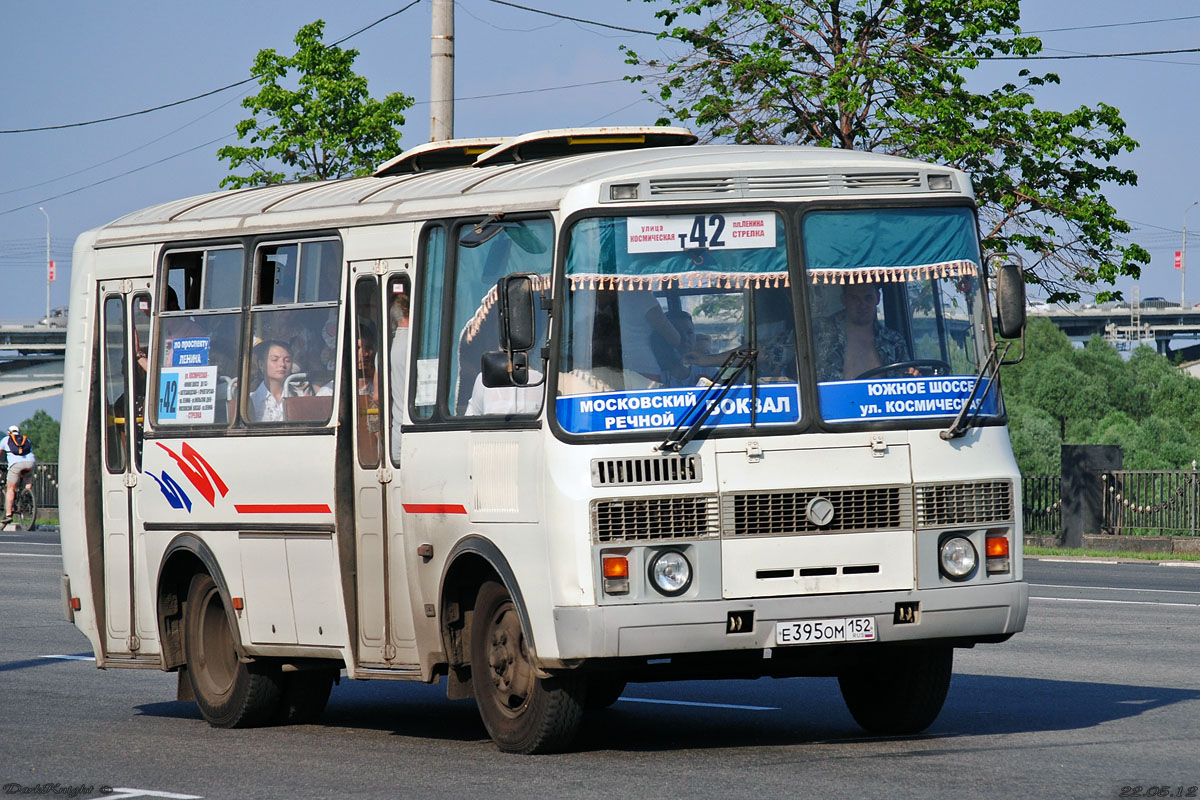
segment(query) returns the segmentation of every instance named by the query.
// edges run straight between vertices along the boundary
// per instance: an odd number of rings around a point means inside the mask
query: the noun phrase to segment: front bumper
[[[556,608],[554,614],[559,663],[544,663],[548,668],[583,659],[663,656],[673,654],[775,648],[775,622],[789,620],[874,616],[878,642],[950,639],[969,641],[996,638],[1023,630],[1028,608],[1028,584],[1021,580],[994,584],[902,591],[672,603]],[[729,613],[754,611],[754,624],[749,630],[727,633]],[[895,624],[894,619],[897,603],[920,603],[916,622]]]

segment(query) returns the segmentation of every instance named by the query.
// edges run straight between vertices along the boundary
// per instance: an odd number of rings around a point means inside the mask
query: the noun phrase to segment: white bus
[[[984,265],[969,177],[948,167],[836,149],[699,145],[685,129],[643,128],[553,130],[510,139],[457,140],[418,146],[367,177],[214,193],[148,208],[80,236],[73,257],[60,473],[64,613],[90,640],[97,666],[176,671],[180,699],[192,699],[215,727],[315,720],[339,678],[445,681],[450,698],[475,697],[486,728],[502,751],[543,752],[567,748],[588,710],[614,703],[629,682],[726,677],[837,676],[850,713],[870,733],[919,732],[936,719],[950,684],[953,648],[1006,640],[1025,625],[1020,483],[1007,432],[987,283],[996,277],[1000,332],[1015,339],[1025,322],[1019,267]]]

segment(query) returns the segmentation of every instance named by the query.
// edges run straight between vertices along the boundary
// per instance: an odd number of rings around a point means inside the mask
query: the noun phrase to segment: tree
[[[667,7],[656,13],[667,29],[658,39],[680,42],[683,53],[648,59],[625,47],[627,62],[646,71],[629,79],[657,81],[657,100],[676,120],[693,120],[711,137],[750,143],[804,144],[859,149],[940,162],[966,170],[971,175],[980,209],[985,248],[994,251],[1018,250],[1028,255],[1029,280],[1044,285],[1052,302],[1078,299],[1081,286],[1114,282],[1119,275],[1137,277],[1150,256],[1142,247],[1119,241],[1131,229],[1102,194],[1103,184],[1136,185],[1136,174],[1108,162],[1136,148],[1117,109],[1104,104],[1061,112],[1036,108],[1032,90],[1060,79],[1018,68],[1012,80],[981,94],[967,87],[967,74],[992,57],[1019,58],[1040,53],[1041,41],[1019,32],[1019,0],[665,0]],[[1103,289],[1097,300],[1120,296]]]
[[[402,112],[412,106],[414,99],[397,91],[378,101],[368,95],[366,79],[354,73],[351,67],[359,51],[322,43],[324,21],[318,20],[302,27],[294,38],[299,50],[291,57],[280,56],[274,49],[260,50],[250,71],[262,89],[241,103],[255,115],[236,124],[239,141],[248,139],[248,146],[228,145],[218,150],[218,158],[228,160],[231,172],[246,164],[254,170],[249,175],[227,175],[220,186],[235,188],[276,183],[286,180],[320,180],[371,173],[376,165],[399,154],[400,127],[406,122]],[[293,70],[298,74],[294,91],[281,85]],[[274,161],[294,170],[290,176],[271,166]]]
[[[29,437],[33,445],[34,456],[40,462],[57,462],[59,453],[60,423],[43,410],[38,410],[29,418],[20,423],[21,432]]]

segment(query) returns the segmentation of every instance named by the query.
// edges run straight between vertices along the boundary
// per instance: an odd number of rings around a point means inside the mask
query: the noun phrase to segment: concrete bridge
[[[66,328],[43,325],[0,325],[0,407],[59,394],[63,391],[64,356],[66,337]]]
[[[1093,335],[1099,335],[1121,348],[1143,345],[1154,346],[1159,354],[1168,355],[1179,353],[1184,360],[1200,359],[1200,308],[1181,308],[1177,306],[1156,307],[1122,304],[1116,306],[1101,308],[1034,308],[1029,311],[1030,316],[1048,318],[1074,341],[1085,342]],[[1180,345],[1181,340],[1193,342]]]

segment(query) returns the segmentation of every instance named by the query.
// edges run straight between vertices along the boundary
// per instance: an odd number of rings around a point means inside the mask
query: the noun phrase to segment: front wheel
[[[185,617],[185,658],[188,676],[196,702],[204,718],[215,727],[251,727],[267,723],[275,717],[280,705],[281,683],[278,667],[260,662],[244,663],[239,659],[226,610],[216,583],[209,574],[198,574],[193,578],[189,589]]]
[[[948,646],[893,647],[876,653],[869,663],[857,666],[840,674],[838,680],[847,707],[857,723],[869,733],[885,735],[919,733],[931,725],[940,712],[946,698],[952,674],[953,649]]]
[[[14,498],[14,506],[13,510],[14,520],[20,530],[31,531],[36,527],[37,505],[32,489],[26,487],[18,490]]]
[[[523,754],[558,752],[569,746],[579,729],[583,714],[586,684],[580,675],[570,673],[550,678],[538,677],[527,646],[516,607],[504,585],[489,581],[482,586],[477,596],[471,627],[471,666],[473,687],[481,717],[490,736],[502,751]]]

